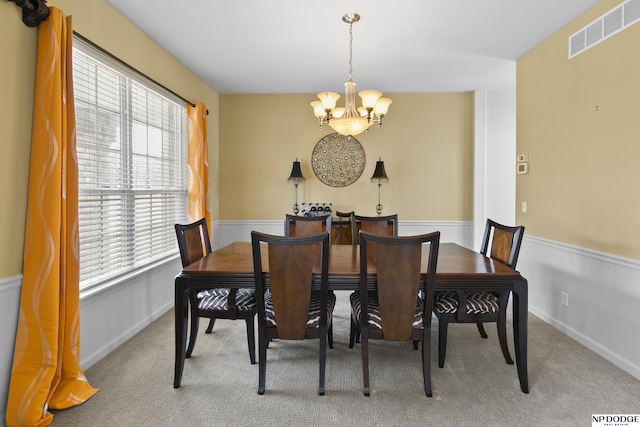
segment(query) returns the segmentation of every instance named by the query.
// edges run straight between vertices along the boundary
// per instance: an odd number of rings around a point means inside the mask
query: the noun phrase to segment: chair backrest
[[[368,284],[367,277],[370,272],[375,271],[382,329],[382,333],[385,340],[401,341],[410,340],[419,290],[424,291],[423,327],[429,327],[434,296],[435,276],[439,246],[440,232],[436,232],[414,236],[384,236],[360,232],[360,295],[367,295]],[[424,243],[429,243],[424,248],[428,250],[427,265],[422,264],[422,252]],[[372,260],[367,254],[371,247],[376,247],[376,257]],[[367,304],[362,305],[362,319],[368,319]],[[361,321],[363,326],[369,324]],[[426,274],[421,277],[421,271]]]
[[[352,235],[352,222],[351,218],[354,214],[354,211],[346,212],[335,211],[336,221],[332,220],[331,229],[331,244],[338,245],[354,245],[354,239]]]
[[[352,218],[350,217],[356,213],[354,211],[346,212],[336,211],[335,213],[337,218],[342,219],[346,218],[348,219]]]
[[[183,225],[181,224],[175,224],[175,229],[183,267],[186,267],[204,256],[212,252],[208,229],[205,217],[190,224]]]
[[[310,236],[275,236],[254,231],[251,233],[254,268],[254,274],[259,321],[259,325],[265,325],[264,298],[266,287],[266,276],[262,273],[269,271],[269,283],[279,338],[289,340],[304,340],[313,283],[313,274],[320,273],[321,306],[326,308],[328,291],[329,233],[323,233]],[[327,324],[327,312],[324,308],[320,313],[320,326]],[[261,242],[266,242],[268,257],[263,258]],[[262,266],[265,259],[267,263],[266,269]],[[320,252],[314,249],[320,244]]]
[[[370,217],[368,216],[352,215],[352,232],[354,244],[359,242],[358,232],[366,232],[371,234],[391,236],[398,236],[398,218],[397,214],[392,214],[394,215]],[[371,260],[375,258],[375,247],[369,247],[369,256]],[[358,231],[358,229],[358,223],[361,229]]]
[[[358,222],[360,223],[360,230],[366,232],[379,235],[398,236],[398,217],[396,213],[392,215],[371,217],[367,216],[353,215],[351,220],[356,222],[354,224]]]
[[[327,232],[330,225],[330,214],[325,215],[304,217],[294,215],[286,214],[284,229],[285,236],[302,236],[313,235]]]
[[[481,253],[485,255],[489,254],[489,257],[509,266],[515,269],[517,262],[524,232],[525,226],[508,226],[500,224],[488,218],[482,242]]]

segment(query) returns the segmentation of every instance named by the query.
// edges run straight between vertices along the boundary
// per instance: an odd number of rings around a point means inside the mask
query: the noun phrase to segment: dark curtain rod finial
[[[49,17],[50,13],[49,9],[46,5],[46,0],[14,0],[17,6],[22,7],[22,20],[24,24],[30,27],[37,27],[40,23],[44,21]]]

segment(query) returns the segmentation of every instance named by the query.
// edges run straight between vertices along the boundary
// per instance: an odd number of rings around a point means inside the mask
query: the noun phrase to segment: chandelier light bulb
[[[356,108],[355,95],[356,84],[352,79],[353,24],[360,20],[360,16],[356,13],[347,13],[341,19],[349,25],[349,79],[345,84],[345,107],[335,107],[340,95],[333,92],[322,92],[317,95],[320,100],[310,103],[318,120],[318,124],[321,130],[323,125],[328,125],[341,135],[354,136],[366,131],[376,122],[381,128],[383,116],[387,114],[389,106],[392,102],[389,98],[382,98],[382,92],[375,90],[364,90],[359,93],[362,103],[361,107]]]

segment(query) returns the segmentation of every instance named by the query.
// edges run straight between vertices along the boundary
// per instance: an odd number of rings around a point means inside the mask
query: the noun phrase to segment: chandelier
[[[371,125],[378,122],[378,127],[382,127],[382,119],[387,114],[388,108],[392,101],[391,99],[382,97],[382,93],[376,90],[364,90],[359,93],[363,105],[356,110],[355,95],[356,84],[352,79],[352,64],[353,24],[360,20],[360,16],[356,13],[349,13],[341,17],[343,21],[349,25],[349,78],[345,85],[345,107],[336,107],[336,103],[340,96],[337,92],[322,92],[318,94],[319,101],[310,102],[317,118],[320,129],[327,124],[341,135],[354,136],[368,130]]]

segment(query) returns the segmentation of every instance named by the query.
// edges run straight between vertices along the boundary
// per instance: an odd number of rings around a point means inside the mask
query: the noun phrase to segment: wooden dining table
[[[526,279],[516,270],[483,255],[453,243],[440,243],[435,288],[437,290],[470,290],[478,289],[496,291],[511,291],[513,296],[513,332],[517,370],[522,391],[528,394],[527,353],[528,285]],[[174,388],[180,387],[184,367],[188,321],[189,302],[188,291],[192,289],[210,289],[215,287],[234,288],[254,288],[252,251],[250,242],[235,242],[214,251],[185,268],[175,277],[175,357]],[[329,289],[336,291],[351,291],[359,288],[359,247],[348,245],[332,245],[330,249],[329,268]],[[375,271],[370,271],[367,279],[372,287],[375,286]],[[426,271],[427,256],[423,254],[423,271]],[[267,256],[264,250],[262,256]]]

